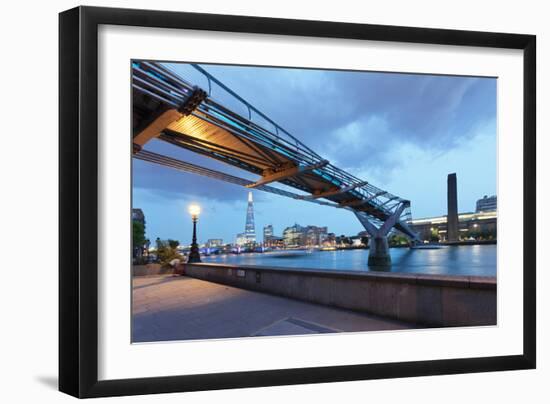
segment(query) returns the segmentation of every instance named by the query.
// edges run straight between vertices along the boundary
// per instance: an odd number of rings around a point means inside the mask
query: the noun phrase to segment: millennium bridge
[[[201,65],[191,64],[192,68],[205,79],[208,87],[202,88],[186,80],[165,64],[146,61],[133,61],[132,67],[133,109],[133,158],[204,176],[302,201],[348,210],[354,214],[370,236],[369,265],[382,266],[391,264],[387,238],[392,229],[406,235],[414,244],[418,237],[406,223],[411,219],[410,201],[379,188],[335,166],[315,152],[208,72]],[[257,175],[257,179],[253,181],[148,151],[143,147],[154,138],[219,161]],[[242,104],[244,112],[238,113],[220,100],[217,92],[228,94],[234,103]],[[293,192],[273,186],[278,183],[290,187],[298,192]]]

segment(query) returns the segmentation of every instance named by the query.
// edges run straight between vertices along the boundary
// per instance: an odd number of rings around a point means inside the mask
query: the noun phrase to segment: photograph
[[[132,131],[127,149],[132,161],[131,233],[132,244],[131,289],[131,343],[137,343],[368,332],[403,332],[425,328],[497,326],[497,77],[302,68],[298,66],[256,66],[138,59],[131,62]]]

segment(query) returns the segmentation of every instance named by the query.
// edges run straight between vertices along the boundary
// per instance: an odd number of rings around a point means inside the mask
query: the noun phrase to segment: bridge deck
[[[180,78],[164,65],[151,62],[141,62],[133,64],[134,108],[134,142],[142,146],[153,136],[172,144],[226,163],[258,175],[258,182],[247,185],[252,188],[274,182],[278,182],[294,188],[302,192],[301,196],[294,196],[306,200],[325,199],[337,206],[366,214],[371,220],[380,223],[384,221],[403,204],[408,205],[395,227],[410,237],[415,236],[405,223],[410,217],[409,202],[357,178],[331,164],[230,90],[199,66],[194,66],[208,78],[210,90],[208,94]],[[222,87],[248,108],[249,116],[245,117],[225,107],[211,96],[211,83]],[[264,125],[254,123],[253,115],[261,117]]]

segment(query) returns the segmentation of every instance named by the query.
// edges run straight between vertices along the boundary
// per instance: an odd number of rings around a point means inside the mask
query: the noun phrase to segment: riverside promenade
[[[184,276],[160,275],[158,276],[134,276],[133,281],[133,342],[143,342],[264,336],[297,335],[343,332],[394,330],[416,328],[414,324],[363,313],[321,305],[239,288]]]

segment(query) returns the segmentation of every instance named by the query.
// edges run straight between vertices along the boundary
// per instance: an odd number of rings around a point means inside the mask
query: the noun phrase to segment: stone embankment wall
[[[222,264],[183,264],[185,275],[209,281],[331,306],[361,311],[428,326],[454,326],[495,325],[497,316],[496,277],[452,276],[374,272],[364,272],[328,271],[265,267],[251,267]]]

